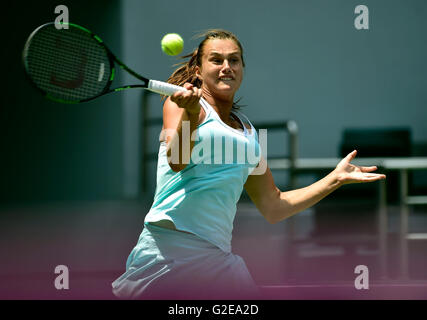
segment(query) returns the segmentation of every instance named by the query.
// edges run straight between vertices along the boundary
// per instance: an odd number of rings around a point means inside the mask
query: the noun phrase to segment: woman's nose
[[[227,71],[227,72],[231,71],[231,68],[229,63],[228,60],[224,60],[223,67],[223,72]]]

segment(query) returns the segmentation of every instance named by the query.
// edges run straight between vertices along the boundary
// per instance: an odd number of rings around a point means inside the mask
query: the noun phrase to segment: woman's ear
[[[198,79],[202,82],[202,77],[200,72],[200,68],[201,67],[197,66],[195,68],[195,74]]]

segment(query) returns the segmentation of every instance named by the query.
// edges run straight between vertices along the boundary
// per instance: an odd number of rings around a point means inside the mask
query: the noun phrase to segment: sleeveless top
[[[195,143],[187,166],[179,172],[175,172],[169,167],[166,149],[166,142],[161,142],[159,147],[157,171],[157,184],[153,204],[145,218],[145,223],[166,220],[172,221],[177,229],[192,233],[212,243],[226,252],[230,252],[234,217],[236,212],[236,206],[248,176],[260,162],[261,152],[257,134],[255,129],[248,119],[240,112],[232,111],[243,127],[243,132],[233,128],[224,123],[214,109],[204,99],[200,99],[200,103],[206,114],[205,118],[196,130]],[[250,124],[251,130],[247,129],[242,119],[243,118]]]

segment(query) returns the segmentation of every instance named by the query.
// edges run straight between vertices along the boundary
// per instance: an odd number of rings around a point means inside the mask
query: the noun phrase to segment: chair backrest
[[[342,158],[355,149],[358,149],[358,157],[406,157],[411,156],[411,132],[410,128],[403,127],[401,128],[348,128],[343,131],[342,140],[339,152]]]

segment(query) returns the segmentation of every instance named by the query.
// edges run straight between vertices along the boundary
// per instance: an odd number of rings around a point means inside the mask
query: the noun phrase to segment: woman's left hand
[[[354,165],[350,163],[355,157],[358,151],[354,150],[339,162],[337,166],[334,171],[337,176],[339,182],[342,184],[359,183],[372,182],[386,178],[387,177],[383,174],[370,173],[378,169],[376,166],[365,167]]]

